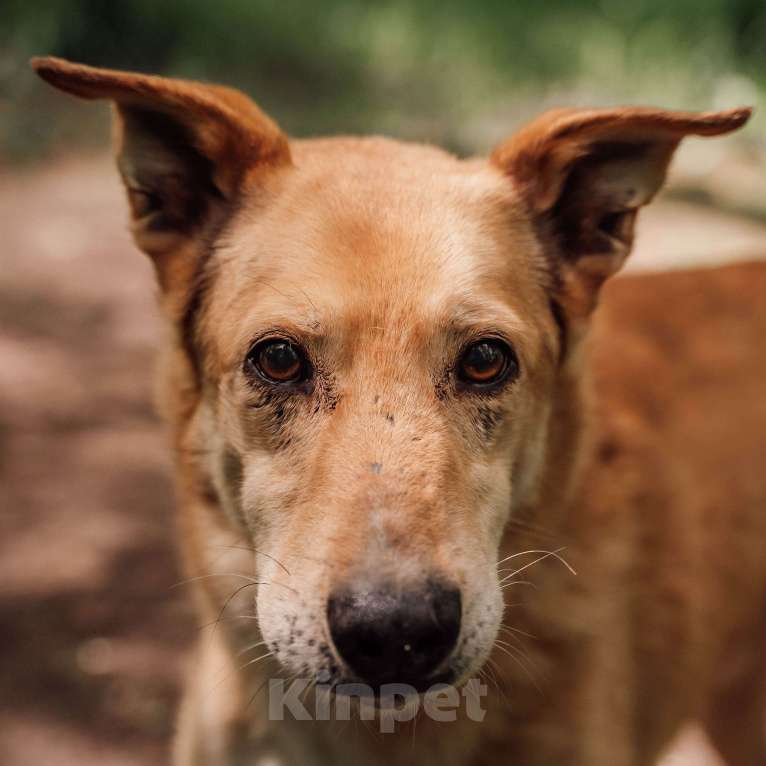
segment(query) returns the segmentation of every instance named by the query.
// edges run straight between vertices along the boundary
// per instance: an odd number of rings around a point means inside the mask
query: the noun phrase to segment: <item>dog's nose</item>
[[[344,589],[332,595],[328,602],[328,621],[331,637],[341,658],[360,679],[374,687],[389,683],[410,684],[422,692],[435,682],[450,680],[445,673],[436,674],[455,646],[460,631],[461,611],[461,595],[457,588],[434,579],[419,587],[397,590],[386,587],[371,589]]]

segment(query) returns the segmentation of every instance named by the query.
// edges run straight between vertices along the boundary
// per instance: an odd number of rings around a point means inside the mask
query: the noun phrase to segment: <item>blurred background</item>
[[[745,131],[721,141],[689,140],[679,153],[666,192],[643,216],[631,269],[677,268],[766,255],[766,5],[762,0],[471,0],[383,0],[376,2],[269,0],[0,0],[0,762],[3,766],[136,765],[165,763],[185,653],[200,630],[189,613],[175,560],[169,455],[152,403],[152,369],[161,331],[149,265],[128,240],[122,194],[108,154],[108,108],[71,100],[43,85],[27,68],[30,55],[53,54],[92,64],[224,82],[246,90],[293,135],[345,132],[376,132],[442,144],[461,154],[485,152],[527,118],[550,106],[640,103],[705,110],[751,103],[758,111]],[[692,729],[666,760],[678,766],[716,763]]]

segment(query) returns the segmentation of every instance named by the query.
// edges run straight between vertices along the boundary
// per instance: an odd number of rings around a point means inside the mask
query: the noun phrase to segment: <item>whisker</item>
[[[219,622],[229,622],[242,619],[243,620],[258,620],[257,616],[253,615],[243,615],[235,615],[219,619],[213,620],[207,623],[201,625],[196,628],[199,632]]]
[[[532,634],[510,626],[505,625],[501,625],[499,629],[500,630],[510,631],[514,633],[517,633],[530,639],[537,640],[537,637]]]
[[[224,613],[229,604],[241,591],[253,586],[264,584],[259,582],[255,581],[241,586],[231,593],[222,606],[214,623],[210,638],[210,644],[212,641],[219,623],[220,623]]]
[[[503,675],[499,666],[490,656],[486,661],[485,665],[488,671],[491,670],[495,688],[502,701],[506,708],[510,709],[510,702],[504,690],[496,679],[495,673],[501,676]]]
[[[518,652],[521,657],[530,662],[531,662],[528,654],[525,650],[522,645],[518,644],[512,644],[500,639],[495,639],[494,645],[500,647],[506,647],[510,649]]]
[[[263,640],[262,641],[252,644],[242,649],[237,652],[237,656],[240,656],[245,653],[267,644],[267,641]]]
[[[239,673],[250,664],[253,664],[273,654],[273,652],[269,652],[255,659],[248,662],[236,669],[231,669],[216,681],[212,689],[215,690],[233,676]]]
[[[480,677],[484,677],[495,689],[500,695],[501,691],[492,667],[489,664],[490,660],[488,658],[484,667],[479,670]]]
[[[246,711],[254,701],[258,695],[268,682],[271,679],[265,678],[250,698],[245,709]]]
[[[272,555],[248,546],[238,545],[222,545],[218,544],[209,546],[210,547],[241,550],[253,553],[254,554],[263,556],[271,560],[276,564],[289,576],[291,576],[290,572],[284,564]]]
[[[514,642],[511,645],[517,648],[522,652],[527,653],[521,638],[513,634],[509,634],[505,637]],[[507,644],[507,642],[500,639],[496,637],[496,642],[503,644]]]
[[[511,582],[507,583],[508,585],[512,584],[525,585],[532,587],[536,589],[538,588],[537,584],[530,581],[516,580],[512,580]],[[502,578],[499,582],[500,585],[506,584],[506,578]],[[511,571],[510,569],[505,571]]]
[[[201,575],[182,580],[170,586],[171,589],[205,579],[216,577],[233,577],[242,579],[246,579],[253,584],[265,584],[258,581],[253,577],[239,573],[208,573],[210,574]]]
[[[264,659],[265,659],[274,655],[274,651],[270,651],[254,659],[249,661],[243,665],[238,668],[237,672],[240,672],[249,666],[257,663]]]
[[[565,548],[561,548],[556,551],[549,551],[545,552],[541,551],[534,551],[534,553],[542,553],[544,554],[533,561],[517,569],[513,572],[505,577],[500,582],[501,585],[523,571],[548,558],[554,558],[567,568],[571,574],[576,575],[577,573],[569,563],[558,554]],[[524,553],[532,553],[528,551]]]
[[[496,562],[498,567],[505,562],[523,555],[537,554],[556,555],[565,550],[565,547],[561,547],[555,551],[532,549],[518,552],[510,555]]]
[[[201,575],[183,580],[171,586],[171,589],[202,580],[215,577],[233,577],[248,580],[252,585],[271,586],[278,586],[287,589],[296,595],[300,595],[296,589],[284,583],[269,581],[261,581],[251,576],[238,573],[210,573],[212,574]]]
[[[499,650],[503,652],[509,657],[521,668],[538,691],[542,694],[542,690],[537,681],[533,676],[522,660],[518,655],[513,654],[510,649],[514,647],[508,647],[495,644],[495,647]]]
[[[520,581],[514,580],[506,581],[506,579],[502,579],[498,584],[501,590],[504,590],[508,588],[513,585],[526,585],[538,590],[538,586],[534,583],[525,581]]]

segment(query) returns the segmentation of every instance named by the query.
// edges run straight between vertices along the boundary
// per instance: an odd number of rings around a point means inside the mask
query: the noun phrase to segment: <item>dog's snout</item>
[[[461,595],[457,587],[429,579],[424,585],[399,590],[388,587],[369,589],[345,589],[332,594],[328,603],[328,621],[331,637],[341,658],[361,680],[374,686],[389,683],[411,684],[422,691],[438,681],[448,680],[448,674],[439,670],[455,647],[460,630],[461,614]]]

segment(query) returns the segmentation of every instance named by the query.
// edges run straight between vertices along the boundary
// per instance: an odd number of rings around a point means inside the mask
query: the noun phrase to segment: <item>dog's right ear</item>
[[[55,87],[84,99],[108,99],[115,103],[117,161],[130,203],[133,235],[139,247],[153,258],[161,286],[167,292],[188,279],[196,267],[195,251],[230,214],[243,192],[269,169],[291,163],[287,139],[276,124],[245,95],[233,89],[187,81],[89,67],[50,57],[33,59],[31,63],[38,75]]]

